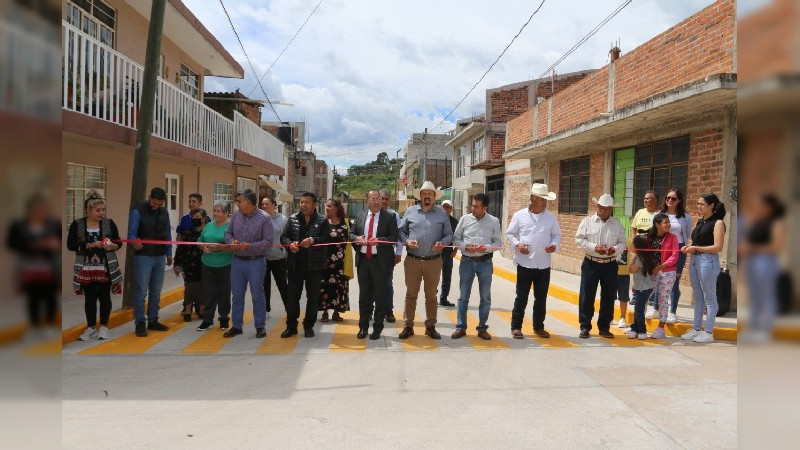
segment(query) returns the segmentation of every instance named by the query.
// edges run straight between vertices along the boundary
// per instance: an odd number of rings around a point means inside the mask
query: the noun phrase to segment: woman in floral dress
[[[341,242],[341,244],[328,246],[328,258],[326,268],[323,272],[320,289],[320,304],[319,309],[323,312],[320,322],[329,322],[328,309],[333,310],[332,319],[338,322],[343,320],[339,314],[349,310],[349,278],[345,273],[345,253],[347,249],[347,242],[349,231],[344,219],[344,209],[341,202],[335,199],[329,199],[325,206],[325,214],[330,226],[330,234],[334,242]]]

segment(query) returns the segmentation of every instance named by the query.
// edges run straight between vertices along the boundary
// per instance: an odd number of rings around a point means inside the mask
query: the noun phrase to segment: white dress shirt
[[[371,218],[373,214],[375,215],[371,237],[376,239],[380,212],[374,213],[368,210],[365,218],[365,222],[363,227],[364,231],[364,240],[367,241],[369,236],[369,231],[368,229]],[[365,241],[365,244],[361,245],[360,252],[365,255],[367,251],[367,245]],[[377,252],[377,245],[371,245],[371,254],[376,256]]]
[[[513,262],[523,267],[531,269],[545,269],[551,267],[551,254],[546,252],[545,248],[552,245],[556,245],[556,251],[560,250],[561,238],[561,230],[554,214],[546,210],[538,214],[532,213],[528,208],[515,212],[506,232],[507,242],[514,252]],[[529,245],[529,251],[527,255],[521,253],[516,247],[520,243]]]
[[[589,256],[600,258],[616,258],[616,256],[627,248],[625,231],[617,218],[613,217],[609,217],[604,223],[596,214],[584,218],[579,225],[575,237],[577,245]],[[611,256],[604,254],[600,254],[595,251],[596,245],[603,245],[607,247],[614,247],[616,251],[615,255]]]

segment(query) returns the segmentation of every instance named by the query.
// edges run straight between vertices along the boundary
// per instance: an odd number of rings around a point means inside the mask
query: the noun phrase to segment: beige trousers
[[[425,327],[433,327],[437,322],[437,291],[441,275],[442,265],[442,259],[439,257],[429,260],[422,260],[408,256],[406,256],[404,263],[406,290],[404,317],[405,326],[413,327],[420,285],[424,282],[424,289],[426,314]]]

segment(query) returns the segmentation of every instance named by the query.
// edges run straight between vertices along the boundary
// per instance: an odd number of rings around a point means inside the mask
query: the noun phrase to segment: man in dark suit
[[[355,262],[357,269],[359,288],[359,331],[357,336],[360,340],[366,338],[373,307],[372,300],[374,295],[375,309],[373,331],[370,335],[370,340],[377,340],[382,332],[384,319],[387,313],[386,302],[386,280],[394,267],[394,246],[390,244],[379,244],[375,241],[398,242],[398,228],[395,218],[387,211],[381,209],[381,202],[379,190],[370,190],[367,194],[367,203],[368,211],[363,211],[358,215],[351,233],[350,240],[355,242],[356,252]]]

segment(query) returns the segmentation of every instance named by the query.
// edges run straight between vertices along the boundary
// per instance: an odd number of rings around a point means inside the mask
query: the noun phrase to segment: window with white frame
[[[71,0],[67,2],[65,13],[66,13],[65,21],[78,28],[92,37],[113,48],[116,22],[116,12],[114,8],[101,0]]]
[[[476,164],[481,162],[485,160],[485,153],[484,138],[483,136],[473,141],[472,155],[472,159],[471,164]]]
[[[469,172],[468,168],[469,164],[468,158],[469,158],[469,148],[465,145],[458,149],[457,154],[457,177],[461,177],[466,176]]]
[[[84,217],[84,202],[89,191],[93,190],[98,192],[102,198],[105,196],[105,192],[107,180],[106,168],[68,163],[67,168],[66,193],[66,223],[71,223],[78,218]]]
[[[179,88],[194,98],[199,100],[200,82],[200,77],[197,72],[194,71],[190,68],[183,64],[181,64],[180,69]]]
[[[248,188],[254,192],[258,193],[257,184],[256,180],[248,178],[242,177],[237,177],[237,192],[242,192]]]
[[[213,200],[212,205],[219,200],[225,202],[228,206],[228,211],[232,211],[233,193],[233,185],[224,183],[214,183],[213,192]]]

